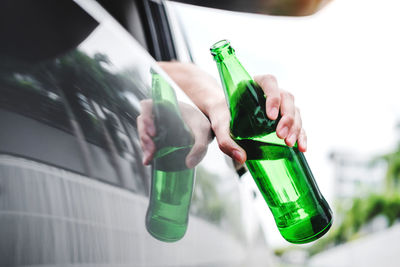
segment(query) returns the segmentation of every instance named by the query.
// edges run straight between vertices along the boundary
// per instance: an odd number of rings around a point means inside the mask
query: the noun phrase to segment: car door
[[[134,17],[129,17],[131,31],[125,24],[125,29],[97,1],[22,1],[3,1],[1,11],[1,32],[4,41],[0,46],[0,122],[0,239],[8,242],[0,242],[0,266],[117,266],[237,266],[245,262],[248,252],[240,208],[241,202],[236,174],[230,162],[222,157],[215,144],[197,171],[196,185],[192,189],[193,195],[187,231],[181,240],[174,243],[162,242],[150,234],[146,228],[145,219],[148,211],[154,168],[142,164],[143,156],[137,122],[138,116],[144,113],[143,103],[152,99],[154,73],[158,74],[174,90],[178,101],[196,109],[186,96],[156,64],[156,60],[168,60],[176,57],[172,35],[164,29],[169,25],[162,4],[154,1],[125,1]],[[216,162],[220,164],[218,169],[210,167]]]

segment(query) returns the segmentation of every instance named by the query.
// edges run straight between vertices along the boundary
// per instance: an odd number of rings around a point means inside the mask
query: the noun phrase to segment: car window
[[[241,211],[242,201],[238,191],[236,175],[230,164],[222,155],[215,141],[201,164],[196,170],[187,168],[185,160],[195,141],[194,134],[204,130],[197,119],[201,117],[209,125],[208,120],[160,68],[145,48],[128,33],[95,0],[22,1],[0,3],[0,96],[0,203],[2,216],[0,236],[5,240],[0,246],[0,266],[41,266],[68,264],[103,266],[107,265],[174,266],[235,266],[246,259],[246,252],[251,240],[244,230],[249,224],[243,220]],[[151,166],[144,166],[138,123],[145,115],[155,123],[156,133],[152,139],[157,146]],[[182,231],[173,244],[165,242],[150,229],[157,230],[161,235],[173,224]],[[165,19],[164,13],[155,6],[164,1],[151,1],[151,8]],[[249,233],[255,236],[257,229],[255,225]],[[183,214],[177,224],[172,219]],[[162,34],[163,28],[159,27],[157,33]],[[197,171],[196,187],[193,182]],[[170,52],[163,50],[170,58]]]
[[[0,149],[3,153],[13,154],[33,159],[88,175],[88,176],[144,194],[148,194],[150,177],[150,167],[142,165],[142,154],[137,129],[136,119],[140,112],[140,101],[150,97],[151,79],[150,69],[155,63],[143,48],[111,18],[101,23],[96,22],[73,3],[68,15],[75,15],[75,19],[79,18],[83,32],[77,31],[78,37],[74,36],[74,29],[68,28],[76,25],[63,22],[69,18],[53,16],[47,20],[55,23],[48,23],[40,28],[33,26],[29,29],[37,32],[36,37],[58,38],[54,32],[62,29],[72,36],[59,35],[66,39],[49,53],[41,48],[41,41],[34,39],[25,45],[20,37],[16,38],[10,35],[9,42],[21,47],[6,54],[0,54],[0,90],[2,97],[0,101],[1,117],[3,128]],[[31,52],[28,56],[22,52],[27,46]],[[28,120],[32,128],[26,130]]]
[[[52,81],[53,77],[48,75],[44,70],[45,66],[40,64],[33,68],[31,64],[0,56],[1,60],[0,67],[0,117],[2,128],[0,135],[0,152],[11,154],[22,155],[25,157],[47,162],[53,165],[58,166],[81,173],[85,173],[85,166],[82,162],[81,153],[79,146],[73,134],[74,132],[68,111],[65,105],[66,100],[62,92],[59,88],[52,85]],[[65,147],[62,151],[58,148],[61,146]]]
[[[141,102],[146,99],[151,99],[152,77],[151,70],[164,76],[167,82],[170,81],[145,49],[111,17],[90,0],[79,4],[99,12],[89,15],[75,4],[63,2],[65,12],[54,7],[51,11],[53,15],[39,13],[45,22],[40,28],[35,24],[26,26],[34,38],[28,41],[23,38],[8,34],[9,43],[16,44],[17,48],[8,51],[7,55],[0,53],[2,64],[0,76],[0,89],[4,97],[0,103],[2,108],[14,114],[19,114],[25,120],[30,119],[36,122],[31,131],[46,126],[43,132],[34,132],[29,138],[13,134],[17,129],[9,128],[0,148],[5,152],[35,159],[81,173],[93,178],[137,192],[148,195],[151,173],[151,168],[142,164],[142,152],[137,127],[137,118],[141,113]],[[50,51],[43,43],[44,38],[55,43]],[[50,131],[55,132],[63,135],[50,139],[46,137]],[[190,102],[178,88],[179,101]],[[16,144],[22,140],[30,140],[31,144],[27,146]],[[39,146],[43,146],[41,155],[36,152]],[[77,19],[79,23],[79,30],[75,30]],[[12,144],[8,141],[11,137],[16,141]],[[21,17],[22,21],[30,19]],[[16,20],[13,16],[8,20]],[[1,48],[9,47],[3,44]],[[28,48],[30,53],[24,52]],[[28,16],[34,16],[34,12]],[[34,7],[39,9],[40,5]]]

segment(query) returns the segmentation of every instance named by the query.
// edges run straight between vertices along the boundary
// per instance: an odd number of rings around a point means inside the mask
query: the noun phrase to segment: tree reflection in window
[[[106,152],[119,180],[110,182],[120,182],[122,186],[126,185],[130,189],[144,191],[144,181],[132,183],[132,174],[139,172],[138,176],[144,179],[150,175],[141,163],[141,152],[138,140],[131,139],[137,137],[136,128],[136,118],[139,113],[139,107],[131,104],[146,98],[148,89],[138,75],[133,68],[117,73],[110,72],[111,63],[105,54],[96,54],[92,57],[78,50],[74,50],[66,54],[53,59],[35,63],[23,62],[2,56],[0,66],[0,107],[40,121],[74,135],[70,120],[76,120],[86,141],[103,149]],[[128,172],[126,166],[128,162],[132,169]]]
[[[0,108],[18,113],[25,116],[32,118],[71,133],[71,129],[67,113],[59,93],[54,86],[51,86],[40,74],[40,69],[33,64],[18,61],[7,58],[1,58],[0,69]]]
[[[133,141],[131,137],[136,134],[128,134],[128,129],[136,129],[136,118],[139,113],[139,107],[132,104],[126,96],[127,92],[139,101],[147,97],[147,90],[140,78],[134,80],[124,72],[111,73],[112,64],[106,55],[97,53],[92,58],[78,49],[57,60],[58,67],[63,75],[59,79],[60,85],[83,131],[86,140],[102,148],[108,152],[109,160],[116,172],[120,183],[125,184],[132,181],[132,172],[128,173],[124,166],[128,163],[135,167],[131,170],[138,173],[143,179],[148,175],[141,162],[141,152],[138,142]],[[125,186],[132,187],[143,187],[144,181],[139,184]],[[133,127],[126,127],[128,123]]]

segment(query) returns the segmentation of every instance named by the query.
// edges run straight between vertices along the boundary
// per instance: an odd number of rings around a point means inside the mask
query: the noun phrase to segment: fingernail
[[[296,140],[296,136],[297,135],[294,134],[290,135],[287,139],[287,143],[291,146],[293,146]]]
[[[280,133],[282,137],[282,138],[286,138],[288,133],[288,127],[284,127],[280,132]]]
[[[237,161],[241,163],[243,162],[243,156],[241,152],[237,150],[234,150],[233,153],[233,158]]]
[[[270,113],[270,118],[275,119],[277,118],[278,114],[278,109],[274,107],[271,109],[270,108],[270,112],[269,115]]]

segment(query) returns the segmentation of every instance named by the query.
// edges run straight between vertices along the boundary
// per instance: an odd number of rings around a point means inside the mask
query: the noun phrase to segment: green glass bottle
[[[318,188],[303,153],[298,150],[297,144],[291,148],[287,146],[283,140],[277,137],[276,130],[280,117],[274,121],[267,118],[265,106],[266,98],[261,88],[255,83],[236,57],[233,49],[228,41],[223,40],[214,44],[210,49],[218,69],[231,115],[230,127],[231,137],[247,152],[247,159],[246,164],[258,187],[271,210],[281,235],[289,242],[298,244],[310,242],[319,238],[328,231],[332,223],[332,213],[329,206]]]
[[[154,121],[156,128],[156,135],[153,140],[156,146],[156,151],[152,165],[152,180],[149,204],[146,216],[146,227],[149,233],[158,240],[168,242],[172,242],[180,240],[184,235],[186,231],[188,223],[188,217],[194,181],[194,169],[187,169],[185,162],[186,157],[195,142],[191,132],[183,120],[180,111],[174,91],[161,75],[152,70],[152,96]]]

